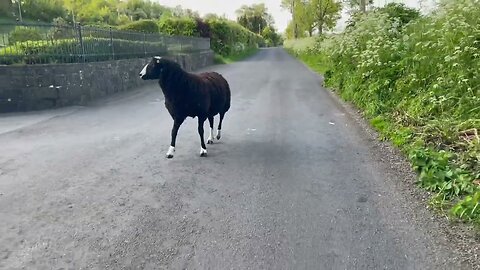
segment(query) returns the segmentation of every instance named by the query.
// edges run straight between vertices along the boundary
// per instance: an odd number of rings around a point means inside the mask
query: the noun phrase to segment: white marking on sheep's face
[[[149,64],[146,64],[142,70],[141,71],[139,75],[142,79],[146,74],[147,68]]]

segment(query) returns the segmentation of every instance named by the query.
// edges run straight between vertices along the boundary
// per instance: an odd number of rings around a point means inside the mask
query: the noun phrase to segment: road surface
[[[0,269],[304,269],[465,269],[455,261],[445,239],[438,239],[423,221],[431,218],[423,211],[417,216],[406,196],[391,182],[404,180],[388,174],[362,130],[321,85],[321,79],[279,48],[264,50],[245,61],[210,68],[223,74],[231,84],[232,106],[225,119],[222,140],[208,147],[208,158],[199,157],[199,141],[195,120],[189,118],[180,129],[175,158],[167,161],[164,156],[168,148],[172,121],[164,107],[162,94],[158,86],[154,85],[101,101],[91,106],[44,113],[40,116],[17,114],[0,116],[0,123],[9,124],[0,135]]]

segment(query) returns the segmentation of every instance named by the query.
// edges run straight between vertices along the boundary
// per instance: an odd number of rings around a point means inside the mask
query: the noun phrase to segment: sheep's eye
[[[160,62],[160,60],[156,60],[157,64],[161,63]]]

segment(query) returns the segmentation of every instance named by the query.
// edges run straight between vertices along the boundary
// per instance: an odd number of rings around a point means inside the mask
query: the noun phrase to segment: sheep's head
[[[156,56],[152,58],[152,60],[147,64],[146,64],[139,74],[140,78],[144,80],[150,80],[159,79],[163,72],[172,68],[172,67],[176,67],[179,65],[174,62],[170,60],[157,56]]]

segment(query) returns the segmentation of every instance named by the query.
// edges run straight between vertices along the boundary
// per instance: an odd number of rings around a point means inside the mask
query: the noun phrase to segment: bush
[[[160,31],[156,22],[152,20],[140,20],[138,21],[132,22],[125,25],[119,26],[119,30],[129,31],[133,31],[149,33],[157,33]]]
[[[248,30],[237,23],[226,20],[213,19],[213,20],[208,21],[211,31],[211,46],[214,51],[222,56],[235,55],[249,49],[265,46],[265,42],[263,37]]]
[[[55,18],[53,22],[54,27],[50,30],[48,34],[49,38],[57,39],[61,39],[68,38],[72,36],[72,28],[63,18],[59,17],[60,18]]]
[[[13,44],[17,42],[33,41],[40,40],[42,39],[42,35],[40,31],[38,29],[31,27],[18,26],[9,34],[8,39],[10,44]]]
[[[209,24],[199,18],[195,18],[197,31],[200,37],[209,38],[211,37],[211,30]]]
[[[159,26],[160,32],[170,35],[183,36],[200,36],[197,30],[197,25],[196,21],[192,18],[188,17],[180,18],[173,18],[169,18],[163,19],[159,22]]]

